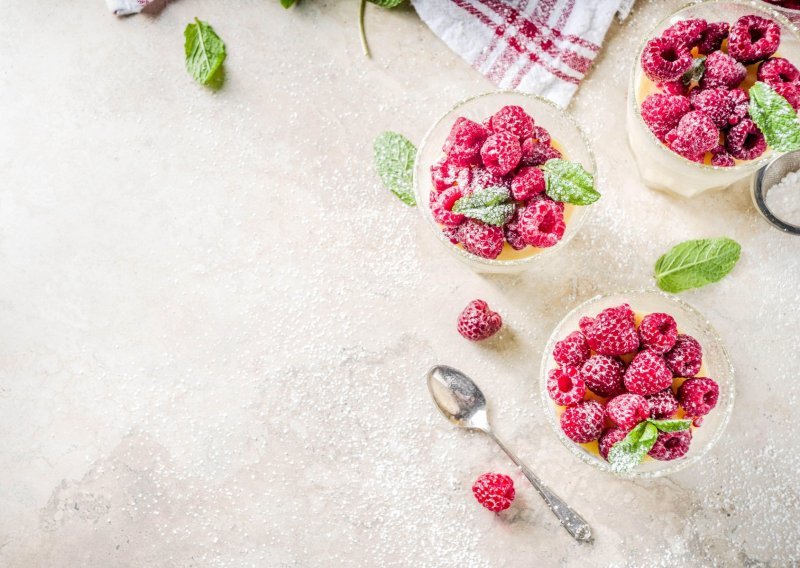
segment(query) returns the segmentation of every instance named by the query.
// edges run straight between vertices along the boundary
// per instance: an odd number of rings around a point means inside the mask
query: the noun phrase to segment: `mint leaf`
[[[483,222],[487,224],[499,226],[508,221],[513,214],[515,206],[510,201],[511,196],[507,188],[500,186],[490,186],[476,191],[459,199],[453,206],[452,211]]]
[[[401,4],[406,0],[368,0],[374,4],[386,8],[395,8]]]
[[[185,40],[185,46],[186,68],[196,81],[204,85],[209,85],[221,67],[226,57],[226,48],[223,42],[208,23],[195,18],[195,23],[188,24],[184,32]]]
[[[749,113],[753,121],[763,133],[769,146],[780,152],[788,152],[800,149],[800,124],[797,119],[797,114],[788,101],[771,87],[763,82],[757,81],[748,91],[750,98]]]
[[[641,463],[645,456],[652,448],[656,441],[658,436],[658,429],[648,421],[641,422],[630,431],[625,438],[613,445],[608,455],[608,460],[611,465],[612,471],[619,473],[629,472]]]
[[[706,56],[701,56],[693,59],[691,67],[683,74],[681,80],[684,85],[689,85],[694,82],[699,83],[705,71],[705,66]]]
[[[416,205],[413,189],[413,168],[416,156],[416,148],[409,140],[399,133],[388,131],[380,134],[374,141],[373,145],[375,166],[384,186],[391,191],[406,204],[412,206]]]
[[[542,168],[545,174],[546,184],[546,192],[553,200],[580,205],[588,205],[597,201],[601,196],[594,188],[594,177],[578,163],[555,158],[548,161]]]
[[[648,422],[654,425],[660,432],[672,432],[685,430],[691,428],[692,421],[687,419],[667,419],[659,420],[649,419]]]
[[[668,252],[660,257],[656,263],[654,276],[659,287],[666,292],[674,293],[693,288],[701,287],[720,280],[731,271],[740,257],[741,247],[737,242],[729,238],[722,238],[691,240],[686,241],[674,247]]]
[[[297,1],[298,0],[280,0],[281,5],[285,8],[289,8],[294,5]]]

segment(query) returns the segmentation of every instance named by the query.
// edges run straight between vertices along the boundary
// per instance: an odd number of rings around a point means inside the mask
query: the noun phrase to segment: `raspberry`
[[[513,481],[509,476],[496,473],[483,473],[476,481],[472,487],[473,494],[479,503],[489,510],[497,513],[509,508],[515,497],[515,490]]]
[[[672,382],[672,374],[662,356],[650,350],[645,350],[638,353],[631,362],[624,374],[624,383],[627,390],[632,393],[645,396],[655,393],[671,386]]]
[[[715,51],[708,55],[705,61],[705,70],[700,81],[700,87],[703,89],[719,87],[725,87],[731,89],[736,88],[744,79],[747,73],[746,67],[729,55],[721,51]]]
[[[491,117],[490,122],[492,131],[496,133],[504,131],[510,133],[519,138],[530,136],[533,131],[534,125],[533,119],[526,113],[522,107],[513,105],[503,107]]]
[[[692,159],[704,154],[719,145],[719,131],[710,117],[701,111],[691,111],[682,117],[677,127],[666,135],[666,141],[674,151],[685,157]]]
[[[702,348],[698,341],[689,335],[679,334],[674,347],[665,355],[666,364],[675,376],[684,377],[692,377],[698,373],[702,364]]]
[[[608,428],[604,430],[598,441],[599,451],[601,455],[604,459],[608,460],[608,455],[612,447],[627,436],[628,432],[625,431],[619,428],[614,427],[612,428]]]
[[[689,87],[682,80],[673,81],[658,83],[657,86],[664,94],[671,95],[675,95],[686,96],[689,91]]]
[[[562,431],[573,441],[577,443],[587,443],[596,440],[600,435],[603,428],[605,411],[603,405],[594,400],[579,401],[575,406],[567,407],[561,417],[560,422]]]
[[[564,368],[551,370],[548,377],[547,386],[548,395],[559,405],[564,406],[571,406],[576,404],[582,400],[586,391],[584,382],[580,377],[578,370],[573,367],[564,367]]]
[[[654,445],[647,454],[653,458],[662,461],[670,461],[682,457],[688,452],[692,437],[691,429],[673,432],[659,432],[658,437]]]
[[[639,339],[635,328],[633,312],[628,304],[621,305],[603,310],[596,318],[582,317],[579,323],[580,328],[586,337],[591,349],[600,354],[616,356],[635,351],[639,346]]]
[[[677,324],[673,317],[665,313],[651,313],[644,317],[638,329],[642,345],[652,351],[659,353],[664,353],[670,350],[674,345],[678,335],[677,328]]]
[[[590,348],[583,334],[578,331],[574,331],[566,337],[555,344],[553,355],[554,359],[561,365],[579,367],[585,363],[590,357]]]
[[[687,416],[705,416],[715,407],[718,401],[719,393],[719,386],[715,381],[709,378],[692,378],[683,382],[678,391],[678,399]]]
[[[550,159],[561,158],[561,153],[547,143],[535,141],[532,137],[524,141],[522,145],[522,153],[521,164],[524,166],[538,166],[544,164]]]
[[[691,48],[699,44],[703,38],[703,35],[709,25],[705,19],[690,19],[677,22],[662,32],[662,37],[672,39],[676,41],[685,48]]]
[[[708,55],[720,49],[723,41],[728,36],[730,25],[725,22],[714,22],[709,24],[703,33],[698,48],[699,53],[703,55]]]
[[[480,341],[489,338],[502,328],[502,319],[499,314],[491,310],[486,302],[482,300],[473,300],[464,309],[459,316],[457,324],[458,332],[467,339],[473,341]]]
[[[675,38],[658,37],[651,39],[645,46],[641,58],[642,69],[649,79],[657,83],[679,80],[692,64],[692,56],[689,50]]]
[[[729,95],[729,90],[721,87],[693,91],[690,100],[693,108],[706,114],[713,122],[716,127],[721,129],[727,127],[729,119],[734,110],[735,104]]]
[[[763,134],[751,119],[744,119],[730,129],[726,137],[726,148],[733,157],[742,160],[752,160],[762,155],[767,150],[767,144]]]
[[[551,136],[548,131],[544,128],[540,126],[534,126],[531,136],[532,139],[537,142],[543,144],[550,144],[551,140]]]
[[[496,175],[491,173],[487,170],[482,168],[477,168],[472,178],[472,182],[470,187],[473,192],[482,189],[489,187],[498,186],[504,187],[510,190],[511,186],[512,178],[509,176]]]
[[[715,166],[724,167],[731,167],[735,165],[735,161],[733,157],[728,153],[724,146],[719,146],[712,151],[711,164]]]
[[[443,227],[442,230],[443,234],[447,237],[452,244],[459,244],[458,233],[458,228],[450,227]]]
[[[507,132],[499,132],[488,137],[480,150],[480,155],[485,167],[491,174],[498,175],[504,175],[512,171],[519,163],[522,156],[521,147],[518,138]]]
[[[472,219],[467,219],[459,228],[458,238],[464,249],[473,254],[480,257],[490,259],[494,259],[498,257],[502,251],[504,242],[504,234],[501,227],[487,225],[479,221]]]
[[[533,167],[522,167],[512,181],[511,188],[511,192],[514,199],[522,201],[526,201],[539,194],[545,191],[546,187],[544,174],[539,168]]]
[[[800,77],[800,71],[790,62],[786,59],[777,57],[768,59],[760,64],[758,69],[757,76],[758,80],[763,82],[773,87],[786,83],[796,83]]]
[[[434,188],[439,192],[456,185],[462,189],[468,187],[472,179],[473,168],[457,166],[445,160],[442,160],[430,167],[431,173],[431,178]]]
[[[606,415],[610,419],[622,430],[629,431],[640,422],[649,418],[651,410],[649,402],[642,396],[637,394],[625,393],[612,398],[607,404],[606,409]]]
[[[523,250],[527,245],[519,232],[518,219],[520,209],[518,206],[510,220],[503,228],[505,239],[514,250]]]
[[[729,124],[732,125],[738,124],[744,118],[748,117],[749,109],[749,95],[743,89],[733,89],[729,91],[729,96],[734,104],[734,108],[728,120]]]
[[[535,247],[544,248],[553,246],[559,242],[563,236],[566,228],[563,212],[563,204],[560,208],[558,204],[549,198],[530,201],[526,207],[520,213],[518,222],[519,232],[525,242]]]
[[[454,124],[445,142],[443,149],[449,162],[457,166],[467,166],[479,163],[481,148],[490,133],[481,125],[463,117],[459,117]]]
[[[678,409],[678,401],[673,393],[671,388],[667,388],[663,390],[645,397],[650,404],[651,411],[650,416],[655,419],[665,419],[673,417]]]
[[[778,85],[774,87],[775,91],[787,100],[796,111],[800,106],[800,84],[795,84],[783,83],[785,84]]]
[[[779,25],[773,21],[756,15],[746,15],[738,19],[731,28],[728,39],[728,53],[735,59],[745,64],[752,63],[767,58],[776,52],[780,43],[781,31]]]
[[[624,372],[624,365],[619,359],[606,355],[598,354],[584,362],[580,370],[581,377],[585,383],[587,388],[596,394],[603,397],[610,397],[624,392],[623,376]]]
[[[454,186],[445,190],[437,196],[434,191],[431,194],[431,211],[434,218],[439,224],[449,227],[458,227],[465,219],[464,215],[451,212],[453,206],[462,196],[462,191],[460,187]]]
[[[659,140],[664,140],[668,132],[677,127],[681,118],[691,110],[691,105],[689,99],[683,96],[657,93],[649,96],[644,100],[641,106],[641,114],[644,121]]]

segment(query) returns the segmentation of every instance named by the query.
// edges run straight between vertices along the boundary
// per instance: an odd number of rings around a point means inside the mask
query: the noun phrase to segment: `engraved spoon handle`
[[[593,538],[590,526],[581,516],[572,509],[559,497],[543,484],[539,478],[511,451],[504,444],[492,431],[486,432],[520,469],[545,501],[559,520],[562,526],[577,540],[581,542],[592,542]]]

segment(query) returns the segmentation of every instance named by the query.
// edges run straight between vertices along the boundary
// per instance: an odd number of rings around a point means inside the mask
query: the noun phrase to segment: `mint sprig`
[[[705,66],[706,56],[701,56],[693,59],[691,67],[682,75],[681,80],[683,84],[688,86],[693,83],[699,83],[703,76],[705,71]]]
[[[656,263],[654,276],[659,287],[666,292],[675,293],[689,289],[701,287],[720,280],[730,272],[740,258],[741,246],[735,241],[726,237],[719,238],[690,240],[679,244],[660,257]]]
[[[416,205],[413,189],[413,170],[416,154],[416,149],[413,143],[399,133],[388,131],[380,134],[373,143],[374,161],[377,171],[385,187],[391,191],[402,201],[408,205],[412,206]]]
[[[660,420],[648,419],[639,423],[627,434],[625,438],[613,445],[608,454],[608,458],[612,471],[619,473],[626,473],[638,466],[657,441],[659,431],[664,432],[672,432],[689,429],[692,421],[683,419],[672,419]]]
[[[758,80],[748,91],[750,100],[748,111],[753,121],[763,133],[769,146],[775,150],[782,152],[788,152],[800,149],[800,125],[798,121],[796,112],[788,101],[770,86]]]
[[[582,164],[555,158],[546,162],[542,167],[546,182],[546,192],[553,200],[580,205],[589,205],[597,201],[602,195],[594,189],[594,176],[583,168]]]
[[[500,186],[490,186],[478,190],[469,195],[460,198],[452,207],[452,211],[483,222],[490,225],[500,226],[506,223],[513,215],[515,207],[511,200],[511,195],[507,188]]]
[[[187,70],[195,80],[204,85],[216,85],[215,80],[222,77],[219,72],[226,57],[226,48],[224,43],[208,23],[195,18],[195,23],[188,24],[184,31],[185,41],[185,60]]]

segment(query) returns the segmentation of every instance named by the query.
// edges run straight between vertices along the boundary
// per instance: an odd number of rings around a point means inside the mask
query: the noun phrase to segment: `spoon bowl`
[[[488,433],[490,429],[486,407],[486,401],[482,392],[470,378],[457,369],[444,365],[433,366],[427,374],[427,382],[429,390],[440,412],[451,422],[459,427],[467,429],[477,429]]]

